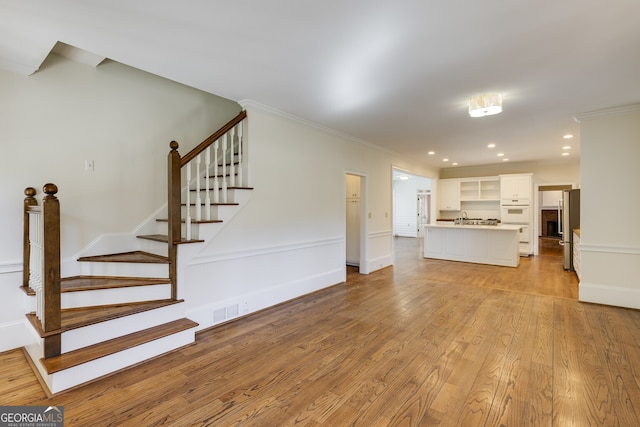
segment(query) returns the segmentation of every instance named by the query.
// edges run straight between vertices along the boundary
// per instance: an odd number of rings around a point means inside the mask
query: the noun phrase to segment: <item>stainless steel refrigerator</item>
[[[580,189],[574,189],[572,190],[563,190],[563,196],[560,203],[559,230],[561,237],[561,242],[564,248],[564,269],[574,271],[573,260],[573,230],[580,228]]]

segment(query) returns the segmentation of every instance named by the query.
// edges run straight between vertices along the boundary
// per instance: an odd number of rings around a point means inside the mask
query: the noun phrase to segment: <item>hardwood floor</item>
[[[67,426],[175,425],[338,426],[436,425],[447,426],[570,426],[603,425],[640,426],[640,311],[578,303],[576,274],[564,271],[555,247],[537,257],[523,258],[518,269],[422,259],[419,240],[396,238],[396,265],[363,277],[350,267],[346,282],[202,333],[196,344],[86,386],[46,399],[21,350],[1,354],[0,392],[2,405],[64,405]]]

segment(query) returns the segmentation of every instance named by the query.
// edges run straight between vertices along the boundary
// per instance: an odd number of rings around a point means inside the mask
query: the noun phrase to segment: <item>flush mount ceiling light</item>
[[[497,114],[502,112],[502,96],[499,94],[483,94],[485,95],[480,95],[469,98],[469,115],[472,117],[480,117]]]

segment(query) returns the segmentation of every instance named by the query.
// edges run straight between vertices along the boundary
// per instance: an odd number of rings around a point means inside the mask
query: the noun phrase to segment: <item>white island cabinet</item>
[[[424,257],[429,258],[487,264],[512,267],[517,267],[519,263],[519,234],[521,226],[515,225],[466,225],[444,224],[425,224],[424,243]]]

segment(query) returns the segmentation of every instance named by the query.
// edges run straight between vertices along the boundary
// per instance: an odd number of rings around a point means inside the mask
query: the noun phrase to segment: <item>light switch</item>
[[[94,170],[94,161],[92,160],[85,160],[85,171],[88,171],[93,172]]]

